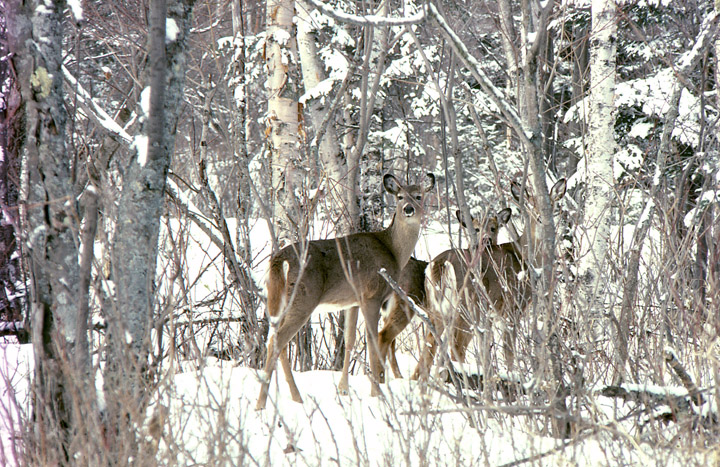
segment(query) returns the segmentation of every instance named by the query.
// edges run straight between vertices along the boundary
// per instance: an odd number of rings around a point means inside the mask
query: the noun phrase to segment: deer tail
[[[453,265],[447,261],[432,262],[428,267],[426,286],[426,291],[431,308],[445,317],[446,320],[452,316],[457,306],[457,282]]]
[[[269,270],[267,279],[268,313],[271,318],[278,317],[285,307],[287,299],[286,289],[287,279],[289,268],[289,263],[283,259],[272,259]]]

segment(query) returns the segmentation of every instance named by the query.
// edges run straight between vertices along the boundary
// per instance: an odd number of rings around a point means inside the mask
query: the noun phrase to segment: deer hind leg
[[[279,353],[275,344],[275,335],[271,335],[268,341],[266,362],[264,368],[264,374],[262,378],[260,394],[256,404],[256,410],[261,410],[265,408],[268,395],[268,391],[271,378]]]
[[[338,387],[339,390],[342,395],[349,395],[349,387],[348,380],[349,368],[356,339],[356,334],[358,311],[358,307],[353,307],[345,311],[345,327],[344,331],[345,349],[344,361],[343,365],[342,374]]]
[[[472,338],[472,334],[470,330],[470,324],[466,317],[467,310],[462,310],[456,320],[453,331],[454,337],[452,349],[452,356],[458,363],[465,363],[467,348]]]
[[[290,340],[296,335],[299,330],[308,320],[317,303],[312,304],[301,308],[292,306],[287,310],[276,331],[268,340],[268,354],[265,367],[265,376],[262,383],[260,396],[256,406],[256,411],[265,408],[270,381],[279,357],[285,373],[285,377],[291,391],[293,400],[301,403],[302,399],[295,383],[292,372],[288,356],[285,350]]]
[[[395,378],[402,378],[402,374],[399,367],[396,357],[396,341],[397,340],[393,339],[390,344],[389,349],[389,363],[392,370]]]
[[[425,342],[424,346],[421,352],[421,356],[411,378],[413,380],[426,380],[429,374],[429,370],[434,360],[438,345],[436,337],[436,333],[442,335],[444,328],[443,320],[431,315],[431,323],[435,329],[435,333],[431,330],[429,328],[426,333]]]
[[[427,378],[438,348],[438,341],[443,334],[446,322],[452,322],[457,312],[458,298],[454,269],[450,263],[446,262],[442,267],[439,278],[434,277],[432,265],[428,267],[428,273],[425,283],[431,322],[435,332],[431,329],[427,330],[425,341],[418,364],[411,379],[415,380]]]
[[[378,337],[379,345],[380,358],[384,365],[389,352],[389,360],[391,368],[395,377],[400,379],[402,376],[396,358],[395,352],[396,344],[395,339],[404,329],[408,324],[412,318],[413,314],[412,310],[407,305],[403,304],[398,296],[392,295],[388,304],[391,310]]]
[[[285,374],[285,378],[290,390],[293,401],[300,403],[304,402],[303,401],[293,376],[291,364],[289,358],[287,345],[280,353],[279,358]]]

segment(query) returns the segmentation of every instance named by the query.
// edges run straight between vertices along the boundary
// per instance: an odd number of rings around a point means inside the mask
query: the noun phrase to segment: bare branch
[[[95,121],[95,123],[116,136],[120,137],[124,141],[128,143],[132,143],[132,137],[126,132],[124,128],[120,125],[101,107],[95,102],[89,94],[80,84],[67,68],[63,64],[62,69],[65,79],[73,88],[77,94],[78,101],[85,111],[88,117]]]
[[[490,79],[484,72],[479,62],[471,54],[466,46],[449,25],[437,8],[430,2],[427,7],[429,15],[435,22],[443,32],[455,52],[477,81],[483,90],[500,110],[510,126],[512,126],[525,147],[529,149],[532,145],[530,132],[526,130],[519,115],[506,99],[502,92],[494,85]]]

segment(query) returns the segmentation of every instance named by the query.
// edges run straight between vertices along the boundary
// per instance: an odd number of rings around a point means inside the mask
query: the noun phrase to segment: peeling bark
[[[271,156],[272,186],[275,214],[278,224],[278,235],[281,245],[298,241],[306,236],[308,224],[299,196],[305,176],[303,168],[303,158],[299,149],[299,135],[302,116],[298,101],[299,97],[299,89],[296,35],[293,19],[295,12],[295,0],[267,0],[267,20],[265,55],[268,76],[266,86],[268,94],[268,113],[266,119],[266,134]]]

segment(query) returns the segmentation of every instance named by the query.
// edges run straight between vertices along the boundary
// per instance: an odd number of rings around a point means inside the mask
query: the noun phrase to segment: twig
[[[703,397],[699,388],[695,384],[688,372],[685,369],[677,358],[673,349],[666,347],[664,351],[665,361],[684,385],[692,402],[699,406],[705,403],[705,399]]]

